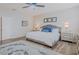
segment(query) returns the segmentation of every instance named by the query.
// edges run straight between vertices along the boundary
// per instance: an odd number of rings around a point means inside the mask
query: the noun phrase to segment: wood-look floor
[[[79,52],[77,52],[77,48],[76,44],[66,42],[62,41],[59,41],[53,50],[54,50],[63,54],[68,55],[75,55]]]
[[[52,50],[53,50],[65,55],[76,55],[77,53],[77,49],[76,44],[66,42],[62,41],[59,41],[56,45]],[[14,39],[4,40],[2,43],[4,44],[16,41],[21,40],[25,40],[26,42],[26,38],[24,37],[19,38]],[[36,43],[35,42],[35,44],[36,44]]]

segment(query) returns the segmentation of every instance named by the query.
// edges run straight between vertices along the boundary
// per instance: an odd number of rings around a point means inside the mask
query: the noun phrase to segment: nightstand
[[[34,31],[40,31],[38,30],[31,30]]]
[[[66,42],[75,43],[76,42],[75,37],[73,33],[66,32],[62,32],[61,35],[61,40]]]

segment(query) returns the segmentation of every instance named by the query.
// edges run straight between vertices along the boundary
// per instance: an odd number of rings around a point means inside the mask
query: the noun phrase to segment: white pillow
[[[52,32],[59,32],[59,29],[58,28],[54,28],[53,30],[52,28]]]

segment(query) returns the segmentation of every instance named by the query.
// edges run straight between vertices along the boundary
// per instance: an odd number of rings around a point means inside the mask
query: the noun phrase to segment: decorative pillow
[[[52,32],[52,29],[50,28],[44,28],[40,31],[45,32]]]

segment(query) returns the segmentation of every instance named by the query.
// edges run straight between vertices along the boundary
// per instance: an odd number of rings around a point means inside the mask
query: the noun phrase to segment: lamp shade
[[[69,28],[69,22],[65,22],[64,25],[65,28]]]
[[[33,29],[38,30],[40,28],[40,24],[34,24],[33,27]]]

